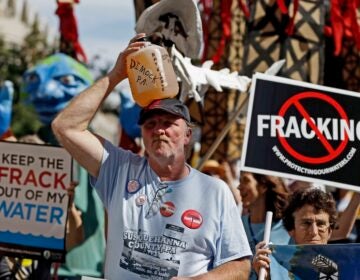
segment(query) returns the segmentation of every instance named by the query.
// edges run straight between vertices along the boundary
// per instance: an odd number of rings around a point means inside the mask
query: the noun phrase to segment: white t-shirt
[[[194,276],[208,271],[217,266],[235,259],[251,256],[251,252],[241,219],[232,194],[228,187],[223,181],[206,175],[190,167],[190,175],[178,181],[161,181],[150,167],[146,159],[114,146],[110,142],[106,142],[102,166],[98,178],[92,178],[92,183],[103,202],[108,212],[108,231],[105,272],[105,278],[110,280],[117,279],[169,279],[173,276]]]

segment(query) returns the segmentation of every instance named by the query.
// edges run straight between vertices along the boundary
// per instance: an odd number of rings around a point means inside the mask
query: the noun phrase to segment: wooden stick
[[[217,137],[206,153],[201,159],[201,160],[196,168],[200,171],[204,165],[204,164],[212,155],[215,151],[219,145],[220,143],[228,132],[231,126],[236,120],[240,114],[244,106],[249,98],[249,94],[247,91],[247,95],[239,105],[237,109],[234,110],[232,115],[230,119],[221,132]]]

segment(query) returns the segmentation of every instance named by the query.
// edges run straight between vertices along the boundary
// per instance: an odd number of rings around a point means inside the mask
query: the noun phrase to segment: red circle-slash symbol
[[[277,136],[281,144],[288,153],[300,161],[312,164],[319,164],[328,162],[332,160],[342,153],[346,146],[349,140],[349,138],[346,133],[343,141],[335,148],[331,145],[325,137],[317,127],[311,117],[299,101],[306,99],[319,99],[331,105],[338,113],[341,119],[343,119],[349,122],[347,114],[337,101],[325,94],[314,92],[303,92],[295,95],[287,100],[282,106],[279,111],[278,115],[282,117],[286,114],[287,110],[293,105],[305,119],[310,127],[315,133],[321,144],[322,144],[328,153],[324,156],[318,157],[314,157],[306,156],[300,153],[290,146],[286,139],[282,136]]]
[[[197,229],[202,225],[203,219],[201,215],[198,211],[189,209],[191,210],[186,210],[182,215],[181,219],[184,225],[189,228],[192,229]]]

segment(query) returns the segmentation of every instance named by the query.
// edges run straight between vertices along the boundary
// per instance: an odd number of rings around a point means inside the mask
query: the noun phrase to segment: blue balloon
[[[9,129],[11,121],[12,107],[14,91],[13,84],[11,81],[5,81],[3,85],[1,86],[0,87],[0,136],[3,134]]]
[[[57,114],[59,112],[66,106],[71,99],[93,83],[92,75],[86,67],[71,57],[61,53],[59,53],[48,57],[38,63],[38,64],[24,73],[24,91],[27,95],[27,101],[33,104],[40,119],[46,125],[50,124]]]

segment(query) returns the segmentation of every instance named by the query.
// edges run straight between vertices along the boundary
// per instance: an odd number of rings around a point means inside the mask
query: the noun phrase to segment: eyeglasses
[[[313,223],[315,223],[318,231],[320,233],[324,233],[328,230],[329,226],[330,226],[328,222],[321,220],[316,220],[316,221],[309,219],[310,220],[305,219],[300,221],[299,225],[302,229],[307,231],[308,230],[312,227]]]
[[[153,197],[151,204],[150,204],[145,216],[147,218],[154,216],[156,214],[160,207],[162,197],[164,196],[167,191],[168,186],[161,183],[160,184]]]

